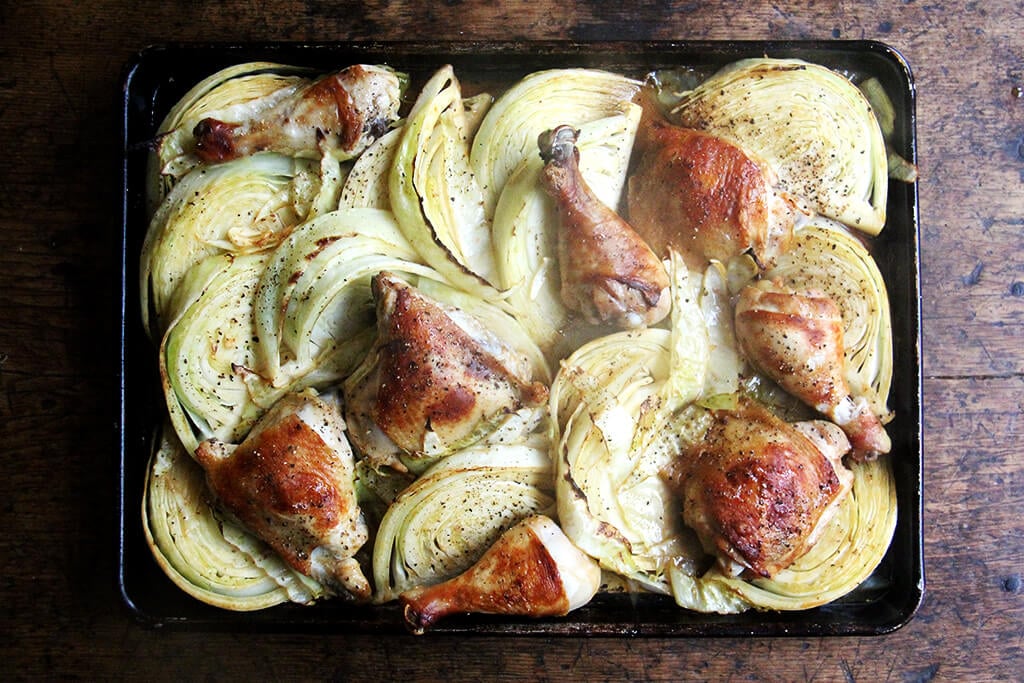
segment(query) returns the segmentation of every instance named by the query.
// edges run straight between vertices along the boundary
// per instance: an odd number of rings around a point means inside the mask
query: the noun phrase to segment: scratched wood
[[[1024,674],[1024,592],[1021,576],[1024,554],[1022,426],[1024,271],[1024,4],[1011,0],[988,2],[817,2],[796,11],[771,2],[485,2],[474,0],[420,3],[403,0],[358,3],[311,0],[135,3],[127,1],[32,0],[0,4],[0,438],[3,447],[0,516],[0,651],[9,671],[24,676],[181,679],[487,680],[499,677],[528,680],[1020,680]],[[927,598],[917,617],[905,628],[885,638],[801,639],[627,639],[389,638],[331,635],[152,632],[137,625],[120,604],[116,589],[114,325],[120,152],[117,148],[121,67],[147,44],[175,41],[472,39],[880,39],[900,49],[912,65],[917,82],[923,287]]]

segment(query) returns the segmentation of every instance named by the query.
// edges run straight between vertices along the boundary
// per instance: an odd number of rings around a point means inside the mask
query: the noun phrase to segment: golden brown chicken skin
[[[858,459],[869,459],[891,451],[891,442],[885,429],[866,401],[852,396],[844,376],[845,363],[842,320],[839,307],[827,296],[814,292],[797,293],[776,282],[762,281],[742,289],[735,310],[735,330],[738,341],[746,357],[788,392],[828,417],[845,431],[853,447],[853,456]]]
[[[346,157],[354,156],[387,130],[398,117],[401,89],[399,78],[394,72],[380,67],[364,65],[356,65],[324,77],[294,92],[270,96],[267,106],[245,121],[233,123],[211,118],[202,119],[193,130],[197,156],[206,163],[218,163],[264,151],[271,151],[294,156],[314,156],[326,147]]]
[[[579,151],[576,145],[578,131],[569,126],[560,126],[542,134],[538,140],[541,154],[546,163],[541,176],[544,188],[556,203],[560,218],[558,245],[562,300],[569,309],[580,312],[588,322],[595,324],[608,322],[628,329],[655,324],[664,318],[670,310],[669,279],[663,263],[631,226],[594,194],[579,171]]]
[[[547,399],[547,386],[531,379],[529,363],[501,342],[469,315],[433,300],[386,271],[375,276],[372,282],[378,317],[377,369],[345,397],[352,440],[375,465],[402,466],[385,449],[393,445],[407,454],[429,454],[433,448],[448,449],[471,438],[487,421],[525,406],[541,406]],[[387,439],[379,439],[378,428]]]
[[[273,548],[289,565],[344,595],[368,600],[370,587],[353,555],[368,539],[368,531],[356,499],[354,487],[354,458],[343,433],[344,427],[339,408],[308,391],[282,398],[257,424],[238,447],[215,440],[203,441],[194,455],[205,471],[208,485],[222,506],[246,527]]]
[[[732,561],[761,577],[771,577],[803,555],[813,544],[852,484],[852,475],[842,464],[841,459],[849,444],[840,429],[826,422],[793,425],[786,423],[755,402],[744,400],[736,411],[715,410],[713,422],[704,439],[684,452],[667,470],[667,478],[682,498],[683,521],[696,531],[705,549],[716,557],[728,571]]]
[[[689,268],[700,269],[712,259],[727,262],[735,256],[749,251],[762,267],[768,267],[789,246],[796,214],[793,203],[775,190],[774,174],[736,145],[722,138],[696,130],[672,125],[652,111],[655,106],[645,101],[644,115],[638,135],[636,164],[628,183],[628,216],[630,223],[657,254],[664,256],[670,247],[682,253]]]
[[[561,616],[589,602],[601,585],[601,572],[596,562],[573,545],[551,518],[537,515],[528,518],[506,531],[484,554],[477,562],[462,574],[440,584],[412,589],[401,594],[405,620],[410,630],[419,635],[444,616],[456,613],[510,614],[534,617]]]

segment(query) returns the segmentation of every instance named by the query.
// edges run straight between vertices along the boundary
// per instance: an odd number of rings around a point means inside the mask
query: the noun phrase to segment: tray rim
[[[117,391],[119,408],[115,425],[118,446],[117,583],[123,605],[138,623],[151,627],[244,631],[282,631],[331,630],[349,632],[405,632],[392,606],[373,606],[378,615],[392,610],[395,618],[383,623],[376,619],[337,620],[338,612],[317,607],[282,606],[279,618],[247,618],[245,613],[217,610],[208,616],[157,614],[145,606],[132,586],[126,561],[132,540],[129,515],[139,512],[129,504],[136,496],[129,488],[128,401],[136,382],[130,378],[130,326],[139,322],[132,306],[133,264],[139,256],[129,252],[133,197],[129,189],[139,181],[131,175],[139,142],[131,139],[133,87],[141,69],[169,55],[264,53],[267,60],[275,53],[321,56],[335,53],[352,55],[401,53],[433,57],[445,55],[533,59],[541,53],[609,58],[681,50],[734,60],[753,53],[861,53],[885,60],[898,72],[905,101],[906,156],[917,164],[916,87],[909,63],[895,47],[876,40],[713,40],[581,41],[546,40],[425,42],[420,40],[355,41],[175,42],[152,44],[140,49],[121,71],[121,139],[123,151],[121,174],[121,235],[118,241],[121,291],[118,300]],[[913,263],[907,278],[913,297],[907,347],[913,360],[912,386],[904,388],[915,396],[909,440],[916,462],[902,465],[916,468],[908,501],[900,501],[900,518],[909,517],[910,543],[911,593],[893,613],[874,623],[839,623],[775,619],[745,623],[747,615],[793,616],[842,608],[827,606],[803,612],[777,613],[748,612],[726,622],[710,614],[702,623],[680,623],[629,621],[579,623],[569,617],[552,620],[522,620],[476,616],[440,624],[432,634],[555,636],[669,636],[678,637],[789,636],[808,637],[862,635],[885,635],[900,629],[913,619],[925,598],[925,580],[923,544],[923,466],[924,462],[921,355],[920,225],[918,184],[907,186],[909,245]],[[621,596],[606,595],[595,598],[596,607]],[[182,592],[182,601],[194,600]]]

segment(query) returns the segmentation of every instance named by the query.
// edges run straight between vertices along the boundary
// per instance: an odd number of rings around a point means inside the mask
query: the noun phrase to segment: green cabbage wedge
[[[237,443],[265,410],[288,390],[271,387],[252,370],[256,363],[252,297],[268,258],[267,253],[235,256],[226,255],[210,257],[218,267],[212,269],[212,277],[203,266],[190,272],[189,276],[202,274],[205,285],[198,296],[169,327],[160,345],[160,372],[171,421],[180,440],[191,454],[201,441],[211,437]]]
[[[389,181],[390,170],[394,162],[395,153],[402,136],[402,130],[399,125],[379,138],[356,159],[342,189],[339,203],[341,207],[361,207],[385,209],[391,209]],[[464,135],[471,138],[491,103],[491,97],[486,93],[462,100],[465,111],[463,126]]]
[[[309,207],[305,217],[308,220],[337,209],[340,205],[340,196],[351,165],[343,162],[330,154],[326,154],[320,159],[318,172],[314,172],[310,166],[306,172],[297,174],[295,192],[298,200],[297,204]]]
[[[836,516],[828,525],[820,538],[805,555],[770,579],[745,580],[725,575],[717,564],[700,578],[673,567],[670,571],[673,593],[679,606],[705,612],[736,613],[751,607],[766,610],[805,610],[837,600],[859,587],[874,571],[883,559],[893,536],[897,518],[895,483],[890,458],[881,458],[875,461],[849,464],[855,476],[852,490],[842,503]]]
[[[916,165],[899,155],[892,146],[892,138],[895,132],[896,111],[892,101],[877,77],[870,77],[859,83],[859,88],[874,110],[887,146],[888,170],[890,178],[903,182],[910,183],[915,182],[918,178],[918,171]]]
[[[481,191],[468,161],[470,125],[459,83],[450,65],[438,70],[424,86],[401,130],[402,134],[395,150],[389,177],[388,193],[392,209],[405,236],[428,263],[452,283],[483,298],[494,298],[494,262],[489,223],[484,216]]]
[[[239,254],[271,249],[307,215],[310,206],[295,194],[295,179],[303,173],[316,170],[316,164],[273,154],[260,154],[208,168],[198,169],[181,180],[162,203],[151,220],[143,246],[140,262],[140,285],[141,309],[146,327],[154,337],[159,337],[168,321],[179,313],[168,305],[175,290],[190,269],[208,256],[223,253]]]
[[[475,562],[503,531],[532,514],[550,512],[554,506],[551,469],[546,438],[536,434],[527,439],[506,443],[486,443],[468,448],[439,462],[398,495],[385,514],[378,529],[373,551],[374,600],[379,603],[393,600],[403,591],[416,586],[438,583],[462,572]]]
[[[524,159],[538,156],[537,138],[543,131],[562,124],[578,127],[586,123],[614,115],[626,114],[632,106],[632,100],[639,91],[639,82],[621,75],[595,69],[570,68],[541,71],[529,74],[503,93],[487,112],[473,140],[470,156],[472,168],[483,194],[486,216],[492,219],[500,196],[509,178]]]
[[[690,404],[703,392],[710,350],[702,314],[681,262],[674,258],[672,330],[653,328],[615,333],[587,343],[564,361],[550,392],[559,522],[571,540],[606,568],[648,590],[669,594],[668,567],[681,558],[697,559],[703,555],[694,535],[682,526],[678,502],[660,474],[686,442],[700,438],[707,429],[707,412]]]
[[[330,212],[299,225],[273,252],[254,292],[257,363],[254,367],[262,377],[275,387],[289,386],[316,371],[316,384],[338,382],[355,367],[372,342],[376,329],[370,282],[374,275],[385,270],[400,274],[442,278],[434,270],[422,263],[419,256],[405,238],[389,210],[358,208]]]
[[[403,131],[401,127],[396,127],[386,133],[371,144],[355,161],[342,186],[339,199],[339,208],[372,208],[386,210],[391,210],[389,190],[389,175],[398,145],[402,137]]]
[[[817,290],[830,296],[839,307],[843,319],[846,365],[845,377],[854,396],[865,398],[876,415],[886,423],[891,419],[891,412],[887,406],[893,371],[893,342],[889,301],[884,280],[872,256],[859,239],[841,225],[823,218],[817,218],[797,231],[792,248],[780,257],[776,265],[765,274],[771,278],[778,278],[791,288],[798,290]]]
[[[684,93],[670,112],[675,123],[731,139],[775,170],[782,189],[804,200],[816,212],[873,235],[884,227],[888,184],[888,164],[886,146],[875,113],[857,86],[844,76],[825,67],[794,59],[745,59],[725,67],[692,90]]]
[[[314,580],[295,571],[284,563],[269,547],[238,525],[225,518],[207,503],[210,498],[202,469],[183,448],[171,431],[167,429],[152,457],[147,472],[142,514],[145,537],[156,561],[172,581],[185,592],[201,601],[221,608],[239,611],[259,610],[285,602],[309,604],[324,594],[323,588]]]
[[[557,235],[560,228],[559,218],[553,204],[540,184],[540,175],[544,164],[538,152],[524,157],[512,171],[503,187],[494,212],[493,235],[499,286],[508,292],[509,306],[541,347],[548,350],[557,342],[569,319],[569,312],[562,302],[560,292],[561,283],[557,255]],[[619,205],[628,169],[629,159],[641,113],[639,105],[628,105],[624,112],[579,126],[580,173],[600,200],[612,208]]]
[[[713,260],[704,272],[698,297],[700,308],[708,333],[709,352],[705,384],[700,404],[709,408],[736,408],[738,399],[740,380],[745,364],[738,348],[733,325],[733,313],[728,285],[728,270],[722,263]]]

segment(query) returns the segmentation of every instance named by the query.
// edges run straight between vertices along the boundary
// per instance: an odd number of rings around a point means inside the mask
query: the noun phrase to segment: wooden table
[[[725,679],[887,681],[1024,679],[1024,539],[1024,447],[1024,352],[1024,6],[1019,2],[823,2],[790,11],[776,3],[682,2],[603,3],[599,2],[340,2],[162,2],[30,0],[0,5],[0,440],[4,451],[0,481],[0,653],[7,675],[99,678],[208,679],[481,680],[493,678],[623,680]],[[118,97],[122,66],[146,44],[185,40],[508,39],[880,39],[900,49],[914,69],[918,91],[923,287],[927,598],[914,621],[886,637],[820,639],[498,638],[385,638],[355,635],[154,632],[135,623],[116,592],[116,438],[113,406],[119,195]]]

